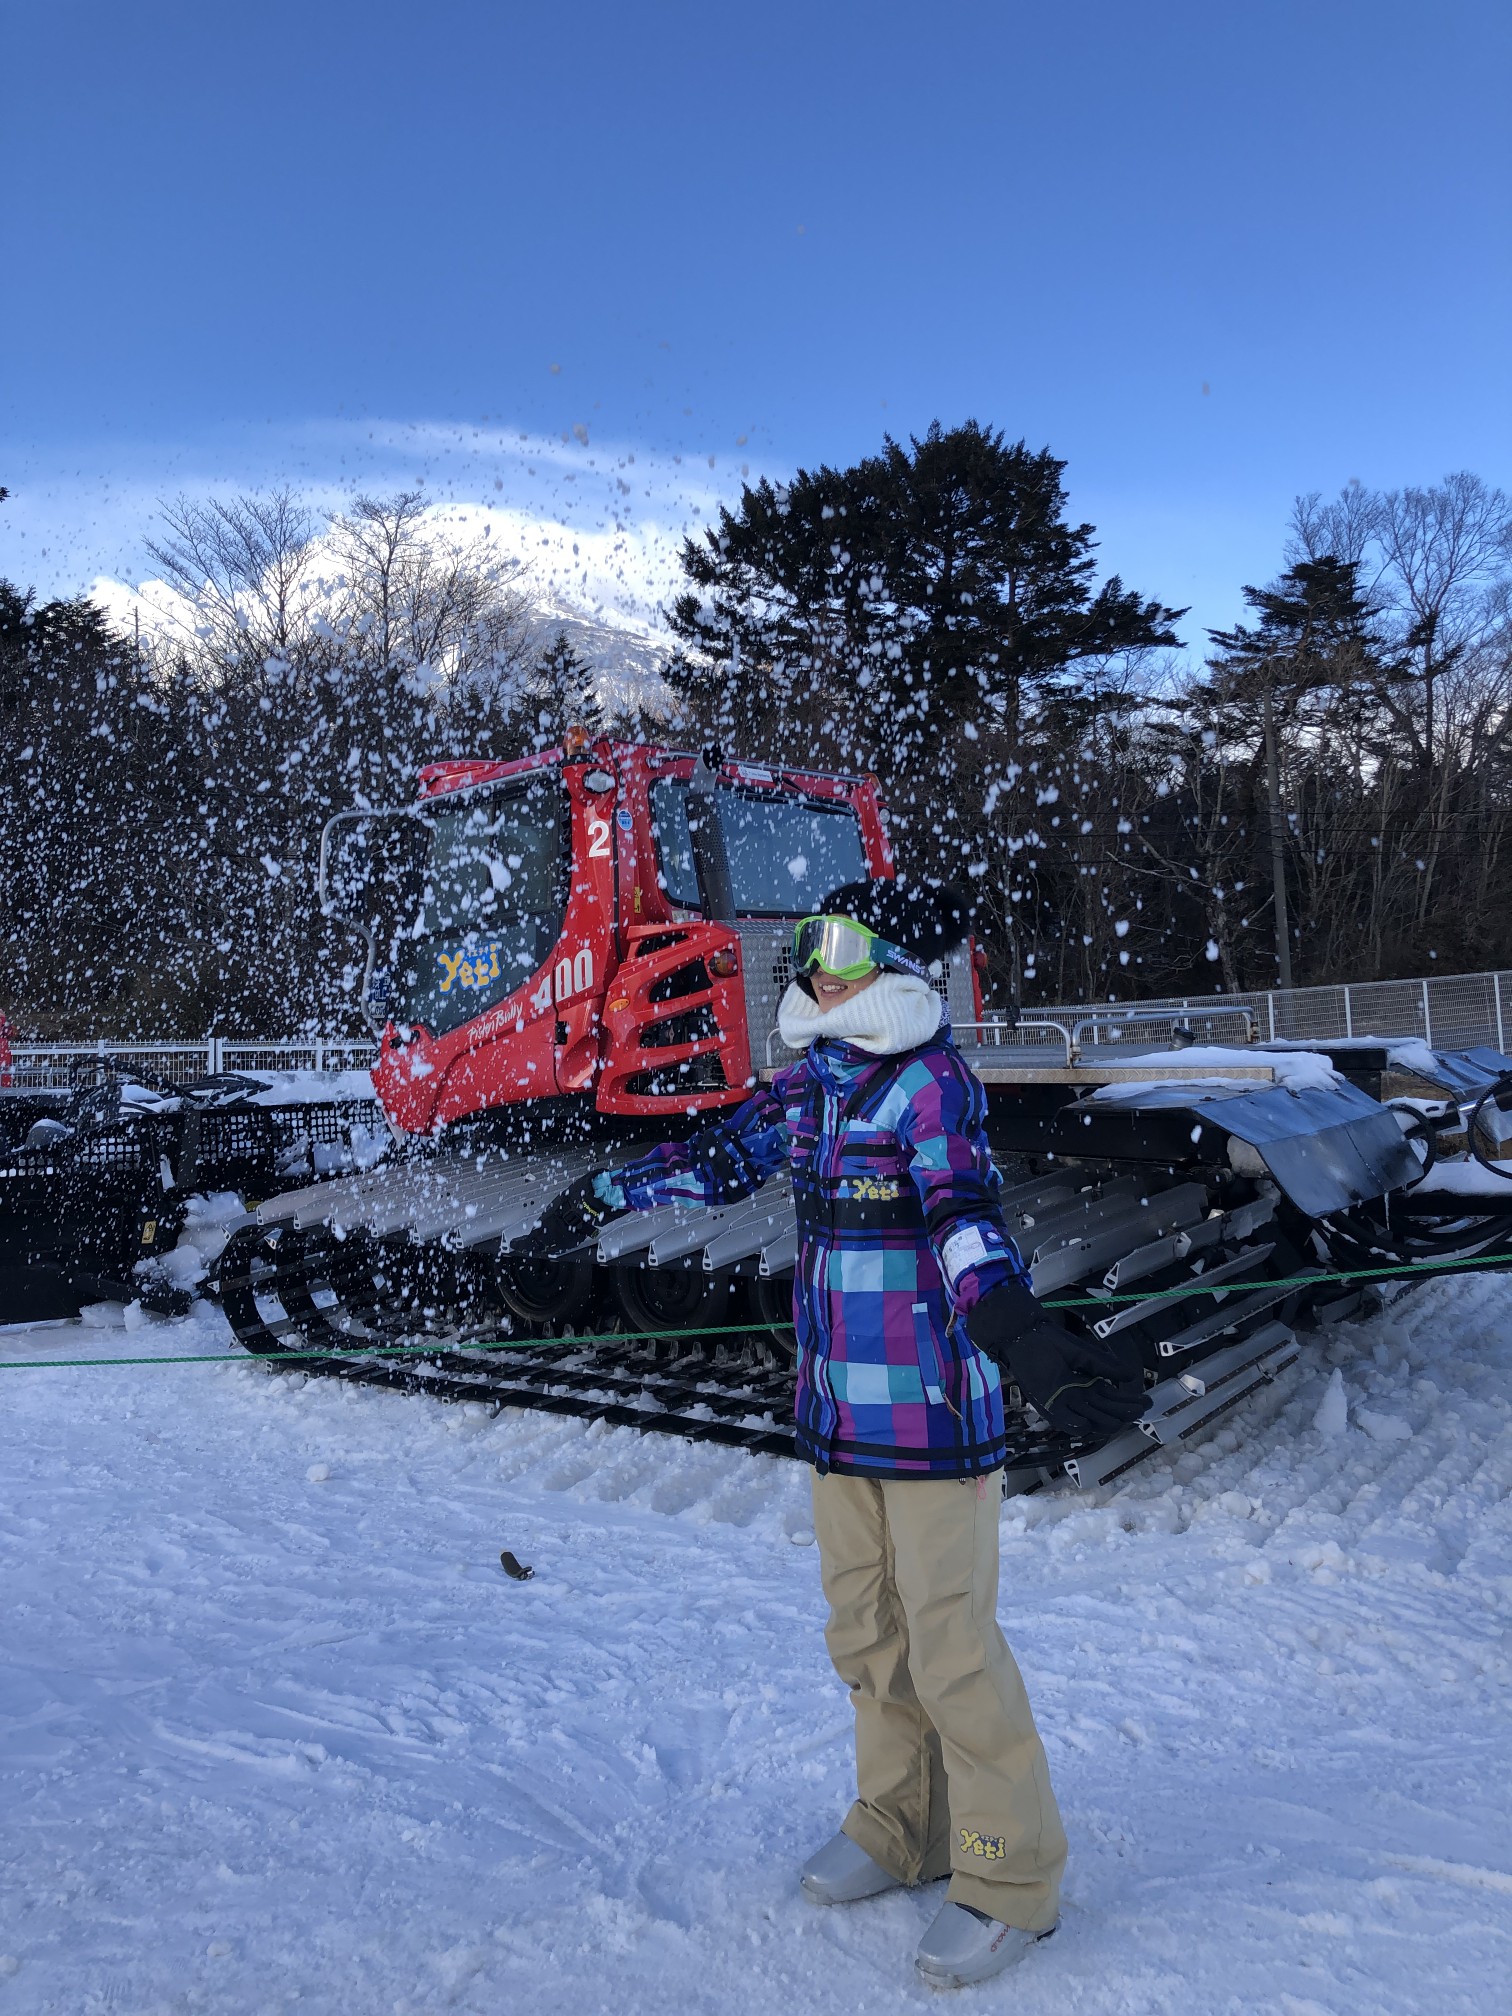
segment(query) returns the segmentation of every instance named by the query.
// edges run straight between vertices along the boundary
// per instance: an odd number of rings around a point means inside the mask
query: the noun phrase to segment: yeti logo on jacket
[[[963,1827],[959,1830],[962,1852],[991,1861],[1006,1859],[1007,1845],[1004,1837],[996,1835],[984,1835],[975,1830]]]

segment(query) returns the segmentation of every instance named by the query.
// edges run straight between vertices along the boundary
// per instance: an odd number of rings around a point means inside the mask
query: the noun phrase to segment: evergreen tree
[[[0,885],[5,889],[7,929],[0,941],[0,1006],[34,1026],[63,1032],[141,1013],[150,1020],[175,998],[184,974],[150,956],[163,889],[173,881],[171,806],[177,772],[163,707],[141,660],[91,603],[81,598],[43,604],[0,581]]]
[[[1298,983],[1512,964],[1505,862],[1512,854],[1512,527],[1505,498],[1467,475],[1430,490],[1298,500],[1286,573],[1246,593],[1246,622],[1213,634],[1200,672],[1157,659],[1176,613],[1091,578],[1092,529],[1067,522],[1060,464],[971,425],[745,495],[711,535],[684,548],[690,585],[673,612],[682,643],[667,673],[684,718],[636,720],[580,652],[569,617],[537,648],[514,562],[485,542],[451,543],[415,494],[358,502],[322,528],[287,495],[170,507],[156,545],[180,621],[123,637],[88,600],[45,602],[0,583],[0,1003],[21,1033],[63,1039],[359,1032],[349,946],[319,915],[313,892],[321,829],[335,810],[408,803],[426,761],[549,746],[574,722],[692,743],[711,733],[743,753],[880,773],[904,869],[970,881],[993,970],[988,1000],[1079,1001],[1263,988],[1278,978],[1272,891],[1285,889]],[[1264,724],[1268,706],[1276,759],[1271,793]]]
[[[1359,563],[1328,554],[1296,563],[1270,588],[1243,587],[1243,598],[1260,619],[1257,625],[1207,633],[1214,650],[1207,663],[1214,676],[1207,690],[1228,700],[1269,687],[1274,692],[1284,691],[1295,703],[1308,691],[1364,683],[1376,684],[1402,669],[1388,664],[1376,614],[1365,600],[1358,581]]]
[[[569,726],[581,726],[596,734],[602,731],[603,719],[592,666],[575,648],[564,628],[559,627],[551,643],[538,655],[530,675],[528,689],[536,720],[535,746],[544,747],[559,743]]]
[[[336,810],[409,803],[420,765],[439,758],[526,747],[523,601],[513,585],[519,570],[481,542],[458,548],[423,525],[415,497],[360,501],[322,535],[286,494],[226,505],[175,504],[155,549],[180,620],[127,641],[85,600],[36,607],[16,590],[0,587],[0,865],[14,929],[0,948],[0,999],[18,1027],[59,1036],[167,1036],[250,1030],[275,1036],[356,1031],[349,948],[321,917],[314,890],[321,829]]]
[[[1338,905],[1352,900],[1361,839],[1355,828],[1372,786],[1390,787],[1391,764],[1382,765],[1383,695],[1403,669],[1380,633],[1379,620],[1360,590],[1358,561],[1327,554],[1295,563],[1269,588],[1244,587],[1242,595],[1259,622],[1210,633],[1209,679],[1194,684],[1185,709],[1201,738],[1202,753],[1187,742],[1188,785],[1200,800],[1205,786],[1214,806],[1225,796],[1230,810],[1223,825],[1207,822],[1200,879],[1215,896],[1209,917],[1228,985],[1237,977],[1234,925],[1222,893],[1226,883],[1242,896],[1269,885],[1270,897],[1243,906],[1256,958],[1261,924],[1268,922],[1277,963],[1267,978],[1291,986],[1311,963],[1318,926]]]
[[[681,550],[689,587],[673,604],[668,620],[693,654],[671,675],[713,728],[781,753],[816,740],[828,760],[879,772],[906,841],[945,870],[938,846],[970,856],[973,823],[959,803],[963,781],[977,801],[1018,767],[1028,715],[1086,665],[1176,640],[1171,626],[1181,613],[1127,591],[1117,577],[1094,587],[1093,527],[1066,521],[1062,462],[971,421],[947,432],[937,423],[905,447],[888,437],[881,453],[843,470],[799,471],[790,484],[745,486],[739,507]]]

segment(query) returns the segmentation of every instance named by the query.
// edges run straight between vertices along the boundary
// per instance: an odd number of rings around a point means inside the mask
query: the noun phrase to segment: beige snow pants
[[[1067,1846],[1043,1751],[1020,1674],[997,1621],[1001,1479],[877,1479],[814,1474],[814,1517],[823,1585],[831,1610],[825,1638],[837,1672],[850,1689],[855,1711],[858,1797],[842,1825],[845,1833],[891,1874],[911,1885],[950,1875],[949,1898],[1023,1930],[1042,1931],[1054,1925]]]

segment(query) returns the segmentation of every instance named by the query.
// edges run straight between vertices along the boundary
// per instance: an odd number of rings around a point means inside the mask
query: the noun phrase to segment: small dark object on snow
[[[525,1581],[531,1579],[535,1573],[533,1567],[521,1563],[511,1551],[506,1549],[501,1551],[500,1560],[505,1572],[512,1578],[519,1581]]]

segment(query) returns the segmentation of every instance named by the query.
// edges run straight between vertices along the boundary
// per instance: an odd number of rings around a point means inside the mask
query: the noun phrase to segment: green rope
[[[16,1361],[0,1360],[0,1369],[40,1369],[48,1366],[77,1367],[171,1363],[246,1363],[251,1359],[277,1365],[294,1360],[407,1355],[436,1356],[439,1352],[461,1350],[481,1352],[537,1349],[554,1343],[569,1347],[586,1344],[624,1343],[652,1339],[696,1339],[729,1334],[749,1335],[757,1331],[782,1330],[792,1326],[779,1323],[708,1326],[695,1330],[668,1330],[602,1333],[455,1343],[434,1340],[419,1344],[365,1344],[239,1354],[217,1353]]]
[[[1250,1282],[1222,1281],[1205,1285],[1200,1279],[1173,1287],[1045,1301],[1041,1306],[1048,1309],[1115,1306],[1148,1300],[1217,1293],[1228,1294],[1262,1289],[1314,1286],[1329,1282],[1376,1279],[1416,1274],[1437,1274],[1463,1268],[1498,1267],[1512,1272],[1512,1252],[1442,1260],[1428,1259],[1376,1268],[1332,1271]]]
[[[698,1340],[721,1335],[750,1335],[791,1329],[788,1323],[766,1322],[701,1327],[697,1329],[597,1333],[448,1344],[434,1341],[415,1345],[365,1344],[246,1354],[216,1353],[35,1360],[0,1360],[0,1369],[59,1369],[182,1363],[247,1363],[249,1358],[271,1364],[344,1357],[433,1356],[448,1349],[481,1352],[540,1349],[544,1345],[631,1344],[648,1340]],[[1108,1308],[1150,1300],[1316,1286],[1328,1283],[1419,1275],[1432,1276],[1475,1267],[1498,1267],[1512,1272],[1512,1253],[1395,1264],[1383,1267],[1301,1275],[1270,1280],[1205,1284],[1199,1279],[1169,1288],[1049,1300],[1041,1304],[1044,1309]]]

